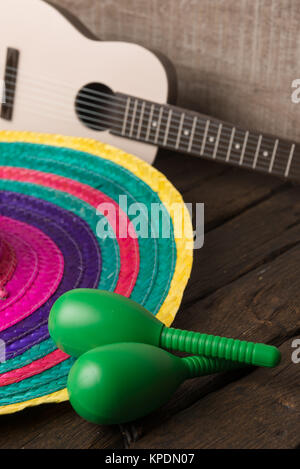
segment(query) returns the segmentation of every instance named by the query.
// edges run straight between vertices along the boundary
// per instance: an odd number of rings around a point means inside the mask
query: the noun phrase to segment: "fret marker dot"
[[[157,122],[155,121],[152,122],[152,127],[155,127],[153,128],[157,127]]]
[[[263,151],[263,155],[264,157],[268,157],[268,151]]]
[[[213,138],[215,137],[210,136],[209,138],[209,142],[212,143],[213,143],[215,139]]]
[[[235,145],[235,149],[238,150],[239,150],[241,146],[239,145],[241,144],[237,143]]]
[[[189,136],[189,132],[186,128],[183,133],[184,133],[185,136]]]

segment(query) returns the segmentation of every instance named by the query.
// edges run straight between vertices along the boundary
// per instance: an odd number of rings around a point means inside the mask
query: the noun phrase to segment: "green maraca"
[[[233,368],[234,363],[211,358],[193,356],[184,358],[179,358],[166,351],[151,345],[138,343],[117,343],[103,346],[90,350],[78,358],[71,369],[69,374],[67,387],[71,404],[76,412],[85,419],[91,422],[101,424],[112,424],[123,423],[134,420],[151,412],[165,403],[184,380]]]
[[[95,347],[118,342],[136,342],[149,344],[169,350],[175,350],[193,354],[224,359],[249,365],[273,367],[280,363],[281,353],[276,347],[263,344],[237,340],[167,327],[144,308],[135,302],[118,294],[105,291],[90,289],[76,289],[63,294],[54,304],[51,310],[49,318],[49,333],[59,348],[68,354],[76,357]]]

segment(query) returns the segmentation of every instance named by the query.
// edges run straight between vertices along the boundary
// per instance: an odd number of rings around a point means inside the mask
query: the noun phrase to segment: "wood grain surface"
[[[273,370],[248,368],[212,377],[190,380],[180,387],[169,403],[144,419],[121,427],[105,427],[92,425],[78,418],[68,404],[43,406],[0,419],[0,448],[284,448],[300,448],[300,365],[292,362],[292,340],[300,336],[300,188],[273,177],[268,177],[165,151],[160,153],[155,165],[181,190],[186,202],[204,202],[206,231],[204,248],[196,251],[192,275],[174,326],[274,344],[282,348],[283,358],[281,365]],[[123,40],[138,42],[150,48],[160,50],[175,63],[179,81],[179,104],[248,127],[298,140],[298,121],[300,106],[291,103],[291,82],[300,75],[300,1],[293,0],[55,0],[58,4],[78,15],[85,25],[104,40]]]

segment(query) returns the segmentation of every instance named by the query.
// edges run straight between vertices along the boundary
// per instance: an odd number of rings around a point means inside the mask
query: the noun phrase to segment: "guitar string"
[[[98,116],[99,118],[104,116],[103,115],[102,113],[92,111],[88,111],[84,108],[78,108],[79,110],[83,110],[83,112],[87,112],[92,115]],[[98,122],[96,123],[102,122],[107,124],[108,120],[87,118],[83,115],[80,117],[84,117],[92,123],[93,122]],[[239,135],[238,133],[245,132],[238,129],[237,128],[235,137],[239,137],[243,142],[244,136],[245,135]],[[203,138],[199,139],[196,138],[199,132],[195,132],[195,137],[193,138],[193,142],[195,143],[199,142],[200,143],[202,142]],[[190,138],[190,135],[184,135],[184,133],[183,133],[181,138],[187,140],[187,142]],[[123,119],[113,118],[110,119],[120,123],[123,123]],[[224,128],[223,126],[222,136],[231,134],[231,132],[224,132]],[[135,131],[137,126],[139,126],[139,122],[134,122],[133,126]],[[248,146],[249,146],[256,149],[257,145],[255,144],[251,144],[250,141]],[[169,135],[176,137],[178,136],[178,133],[171,134],[173,133],[169,131]],[[146,130],[148,126],[142,125],[142,130]],[[41,99],[36,96],[36,100],[40,103]],[[106,111],[106,108],[102,106],[98,107]],[[13,96],[14,94],[15,93],[9,92],[8,95]],[[14,106],[12,106],[13,101],[9,101],[8,104],[10,103],[12,108]],[[203,135],[199,133],[199,136],[203,137]],[[156,131],[155,127],[152,131]],[[30,98],[31,103],[32,102],[32,98]],[[41,100],[44,102],[45,102],[45,100]],[[61,105],[61,103],[58,104]],[[65,109],[65,107],[62,108]]]
[[[115,95],[110,95],[107,93],[99,92],[98,90],[97,94],[106,98],[104,99],[94,98],[94,102],[100,102],[106,104],[111,104],[113,101],[123,103],[118,106],[121,111],[116,111],[116,105],[113,112],[116,112],[123,116],[126,104],[126,96],[121,98]],[[172,118],[173,123],[179,123],[181,115],[184,111],[175,107],[172,110],[174,114]],[[142,100],[142,98],[135,98],[131,96],[128,96],[133,102],[135,99],[143,101],[150,106],[153,105],[157,107],[161,107],[168,106],[165,104],[153,103],[146,100]],[[81,93],[81,96],[85,97],[90,98],[86,93],[91,92],[95,91],[84,87],[81,90],[85,89],[85,93]],[[203,118],[199,112],[197,118],[205,123],[208,119]],[[192,122],[194,117],[187,115],[186,117],[190,123]],[[150,116],[151,112],[146,110],[144,113],[144,117]],[[216,123],[212,119],[211,124],[217,127],[220,124]],[[89,102],[88,105],[97,108],[98,106],[94,104]],[[167,118],[163,118],[161,123],[167,123]],[[29,84],[39,84],[39,82],[30,81]],[[16,83],[13,81],[7,81],[6,79],[6,83],[12,84]],[[129,112],[127,117],[131,117],[131,112]],[[176,112],[179,115],[177,120]],[[172,108],[165,107],[167,110]],[[187,112],[193,112],[191,111],[186,111]],[[69,86],[70,90],[72,88]],[[55,91],[57,94],[57,89]],[[175,115],[175,119],[173,118]]]
[[[280,141],[281,149],[281,153],[283,153],[283,146],[289,148],[285,151],[289,152],[291,148],[291,144],[286,142],[283,140]],[[275,142],[275,138],[272,142],[268,137],[264,136],[263,142],[265,146],[267,143],[273,146]],[[255,148],[257,147],[257,144],[252,144],[250,139],[249,140],[246,146],[250,147],[251,146]],[[216,123],[212,120],[211,119],[210,125],[218,128],[220,124]],[[252,139],[257,136],[257,138],[259,138],[257,134],[253,132],[250,138]],[[246,131],[242,131],[241,129],[237,129],[236,134],[237,136],[237,132],[241,133],[242,132],[246,134]],[[84,109],[84,112],[92,115],[93,113],[92,111],[88,111]],[[224,137],[224,130],[226,123],[223,127],[222,137]],[[176,112],[180,115],[183,112],[179,111],[175,111],[174,109],[174,113]],[[92,118],[88,119],[85,116],[85,119],[90,121],[91,122],[93,121]],[[111,104],[112,100],[110,95],[110,99],[109,101],[105,101]],[[172,121],[172,127],[175,129],[174,123]],[[132,118],[132,117],[129,112],[127,116]],[[232,128],[228,130],[231,134]],[[99,113],[98,115],[100,116],[103,114]],[[198,120],[200,120],[200,116],[199,115]],[[107,96],[107,93],[103,95]],[[134,100],[134,97],[130,99]],[[194,119],[191,116],[190,119]],[[78,115],[80,116],[78,117],[84,117],[82,116]],[[225,136],[227,133],[226,131]],[[164,122],[165,121],[161,122],[164,123]],[[231,125],[229,124],[227,124],[227,125]],[[178,134],[179,133],[175,134],[178,135]],[[241,135],[240,138],[242,138]],[[143,113],[146,114],[148,113]]]
[[[226,151],[226,155],[228,150],[228,146],[224,147],[225,146],[219,144],[218,158],[222,161],[221,156],[224,156]],[[271,172],[275,173],[275,166],[278,166],[277,167],[281,172],[285,170],[287,162],[278,164],[278,160],[274,163],[274,168]],[[261,167],[261,169],[267,170],[268,166],[268,164],[266,159],[265,157],[263,161],[262,162],[259,158],[258,164],[256,165]],[[246,158],[251,160],[252,161],[248,165],[252,167],[253,161],[253,154],[250,156],[248,156],[245,151],[245,155],[243,163],[245,166],[246,160]],[[163,138],[159,136],[157,143],[159,145],[165,146],[169,146],[169,148],[172,144],[174,148],[175,143],[174,141],[170,141],[170,145],[164,145],[163,142],[159,142],[159,138]],[[102,127],[96,126],[98,125],[94,125],[92,126],[94,130],[103,130],[103,125]],[[239,158],[240,155],[236,155],[232,154],[229,161],[233,162],[233,158]],[[187,149],[183,148],[183,144],[177,149],[179,150],[186,151],[187,153]],[[107,121],[104,121],[100,119],[94,121],[98,122],[96,123],[102,122],[106,124],[107,124]],[[195,152],[194,150],[193,153],[201,150],[195,148]],[[296,168],[294,163],[293,166],[293,170],[297,169]],[[224,148],[224,152],[220,151]],[[43,115],[40,112],[39,115]],[[207,142],[207,145],[209,145],[209,142]],[[64,120],[69,120],[65,118]],[[195,147],[195,145],[192,146]],[[119,130],[118,128],[117,131]],[[168,141],[170,140],[169,138]]]
[[[238,132],[240,133],[245,131],[238,129],[237,130],[236,137],[238,136]],[[183,134],[180,140],[183,138],[189,139],[189,136],[186,136]],[[194,143],[200,142],[200,140],[196,139],[195,139]],[[266,137],[265,136],[264,140],[268,139],[271,143],[271,140]],[[92,127],[96,129],[94,130],[97,130],[97,126],[94,126]],[[102,116],[101,112],[96,115]],[[252,159],[253,158],[249,157],[245,154],[245,157],[250,158]],[[231,155],[231,161],[232,159],[232,158],[236,155]],[[98,120],[94,120],[98,123],[101,122]],[[103,130],[103,127],[100,127],[99,130]],[[187,151],[182,148],[178,148],[178,149],[182,149],[183,151]],[[287,165],[285,164],[281,167],[285,167]],[[136,127],[135,123],[133,127],[133,128]],[[283,149],[282,148],[281,153],[283,153]],[[196,117],[199,119],[199,117],[197,116],[193,116]],[[263,161],[264,166],[265,166],[265,162]],[[244,137],[240,136],[238,137],[242,138]],[[293,163],[293,169],[295,165]],[[275,141],[272,141],[272,145],[274,142]],[[278,167],[278,160],[277,162],[276,161]],[[214,124],[217,126],[218,126],[218,124]],[[160,135],[158,139],[161,138]],[[178,136],[178,133],[175,135]],[[256,148],[256,145],[253,147]],[[109,102],[111,103],[111,99]],[[224,130],[222,133],[224,134]],[[250,146],[249,144],[246,146]],[[260,160],[259,163],[260,164],[261,164]],[[275,172],[274,170],[271,172]],[[84,110],[85,112],[87,111],[85,110]],[[104,122],[107,123],[107,121]],[[175,128],[174,125],[173,128]],[[162,143],[159,144],[162,145]],[[133,97],[132,100],[134,99]],[[173,141],[172,143],[174,144]],[[82,117],[84,117],[83,115]],[[158,141],[157,143],[159,143]],[[107,94],[106,95],[107,97]],[[131,117],[132,119],[132,116]],[[213,124],[213,121],[212,122]],[[231,130],[232,132],[232,129]],[[236,139],[235,140],[236,142]]]
[[[113,101],[118,101],[123,104],[119,106],[119,109],[124,109],[126,102],[126,96],[121,98],[115,95],[111,95],[99,91],[93,90],[83,87],[82,90],[84,89],[86,93],[92,93],[101,96],[105,97],[105,99],[94,99],[94,102],[101,102],[109,104]],[[166,106],[166,110],[171,109],[175,115],[175,121],[173,118],[173,122],[180,123],[181,116],[184,111],[187,113],[194,112],[182,109],[184,110],[168,107],[164,104],[154,103],[130,96],[127,97],[133,101],[136,99],[146,102],[150,106],[152,105],[160,107]],[[188,113],[185,117],[189,123],[193,122],[194,117],[196,117],[204,123],[210,118],[203,118],[200,113],[195,113],[199,116],[189,116]],[[212,118],[210,121],[210,127],[213,126],[217,128],[219,127],[220,123],[216,122],[218,120]],[[276,139],[265,136],[263,135],[264,141],[270,141],[273,145]],[[291,146],[291,144],[283,139],[280,141],[281,145]],[[8,66],[7,68],[14,69],[16,72],[13,76],[15,79],[17,76],[17,69],[13,67]],[[150,116],[151,111],[144,112],[144,116]],[[258,136],[259,132],[251,132],[252,136]],[[167,118],[162,119],[161,123],[167,123]],[[41,80],[35,82],[31,80],[31,84],[35,83],[39,84]],[[50,84],[55,85],[55,82],[47,80]],[[70,84],[65,84],[65,86],[71,89]],[[239,129],[240,132],[246,132],[245,130]],[[28,74],[23,74],[29,77],[33,76]],[[232,124],[223,124],[224,126],[226,125],[230,126]],[[176,112],[178,115],[178,119],[176,119]],[[234,126],[232,125],[230,132],[231,134],[231,131]],[[7,83],[16,83],[11,81]],[[82,94],[82,96],[86,96],[86,94]],[[128,117],[131,115],[128,113]],[[106,98],[109,96],[109,99]],[[159,112],[159,109],[156,110]],[[46,81],[45,79],[42,81]]]
[[[78,110],[88,114],[100,117],[103,117],[103,113],[87,110],[82,107],[77,107]],[[226,129],[226,125],[229,126],[232,124],[223,124],[222,137],[231,135],[233,127]],[[236,144],[237,137],[243,140],[245,136],[246,131],[236,128],[235,140]],[[290,152],[291,144],[286,142],[283,140],[280,141],[281,147],[281,152],[283,152],[283,146],[288,153]],[[264,138],[263,142],[266,147],[266,144],[273,146],[276,139],[271,140],[266,137],[262,137]],[[94,121],[99,123],[98,119],[89,118],[83,115],[78,115],[81,117],[92,123]],[[171,130],[174,130],[174,135],[178,136],[178,132],[176,132],[176,127],[172,123],[169,129],[171,136],[172,134]],[[256,149],[258,144],[252,143],[250,138],[246,146]],[[103,106],[99,105],[98,106],[91,103],[87,105],[100,109],[107,110],[107,108]],[[202,141],[197,139],[198,134],[204,136],[196,130],[194,138],[195,143]],[[110,113],[116,113],[122,115],[124,114],[121,112],[117,111],[113,108]],[[147,125],[142,125],[141,130],[144,130],[148,128],[149,124]],[[128,112],[128,120],[133,118],[133,114]],[[258,137],[258,133],[253,132],[251,138]],[[114,118],[113,120],[123,123],[123,119]],[[14,96],[13,92],[8,91],[5,95]],[[186,136],[183,132],[182,137],[183,138],[189,139],[190,135]],[[134,123],[134,127],[139,126],[139,123]],[[215,124],[217,130],[220,124]],[[156,132],[156,128],[152,128],[152,131]],[[106,102],[111,104],[111,99]],[[165,122],[161,119],[161,125]],[[42,100],[46,103],[48,101]],[[84,103],[82,100],[80,103]],[[200,119],[197,117],[199,121]],[[211,123],[213,124],[213,120]]]
[[[218,155],[215,159],[218,161],[224,162],[227,154],[227,147],[220,146],[218,151]],[[286,164],[282,165],[275,165],[275,163],[272,172],[272,174],[283,176],[286,168]],[[253,169],[253,156],[248,157],[246,153],[243,162],[243,167]],[[256,166],[257,169],[265,172],[269,172],[269,163],[263,160],[259,162]],[[228,162],[234,165],[240,166],[240,155],[232,155],[228,161]],[[196,152],[199,153],[199,157],[201,156],[210,160],[214,160],[210,155],[209,157],[206,149],[202,156],[200,153],[201,146],[193,151],[193,155],[196,155]],[[158,146],[164,146],[167,148],[172,148],[175,144],[175,139],[168,145],[163,145],[163,143],[158,141]],[[179,147],[178,150],[188,153],[186,149]],[[95,130],[102,130],[104,129],[99,127]],[[42,113],[38,112],[38,115],[42,115]],[[294,169],[298,169],[298,166]],[[223,159],[220,157],[224,157]]]
[[[119,106],[119,109],[124,109],[126,102],[126,97],[121,98],[114,95],[109,95],[105,93],[93,90],[83,87],[86,91],[82,96],[86,96],[86,93],[90,92],[94,94],[104,96],[106,99],[94,99],[95,102],[101,102],[111,104],[113,98],[115,102],[116,100],[123,104]],[[195,111],[192,111],[178,109],[177,110],[175,106],[172,110],[176,118],[171,120],[176,123],[179,123],[182,113],[185,111],[188,113]],[[186,115],[186,119],[187,119],[189,123],[192,123],[194,118],[195,117],[200,121],[204,123],[210,119],[205,117],[201,116],[201,113],[197,113],[196,112],[197,116],[192,116]],[[155,106],[162,107],[166,106],[166,110],[171,109],[171,107],[167,107],[165,104],[153,103],[148,101],[144,101],[151,106],[152,104]],[[214,126],[214,127],[218,128],[220,124],[216,119],[211,118],[210,127]],[[264,136],[264,141],[268,141],[272,143],[269,144],[274,144],[276,139],[273,136],[273,140],[266,136]],[[281,145],[286,145],[290,147],[291,144],[283,139],[280,141]],[[143,101],[141,98],[137,98],[130,96],[128,96],[133,102],[135,99]],[[145,111],[143,116],[150,116],[150,111]],[[251,132],[252,136],[258,136],[259,132]],[[167,120],[167,118],[163,118],[161,123],[165,123]],[[52,81],[48,83],[53,85],[56,83]],[[70,85],[65,84],[65,86],[71,89]],[[225,125],[235,127],[231,124],[222,124]],[[240,132],[246,132],[245,130],[239,129]],[[176,117],[176,112],[178,116],[178,120]],[[119,111],[119,113],[123,115],[123,113]],[[17,77],[15,73],[14,78]],[[35,81],[36,84],[40,82]],[[128,117],[131,116],[129,112]],[[32,80],[31,83],[35,83]],[[8,83],[14,83],[13,81]],[[93,106],[91,103],[88,104]],[[32,75],[26,74],[28,76]],[[109,99],[106,97],[109,96]],[[159,111],[157,108],[157,112]]]

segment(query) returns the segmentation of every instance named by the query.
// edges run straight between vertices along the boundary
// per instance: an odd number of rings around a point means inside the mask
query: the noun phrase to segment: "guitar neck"
[[[198,113],[182,109],[175,106],[163,105],[122,94],[116,94],[116,107],[122,116],[118,121],[118,126],[114,125],[112,133],[117,135],[162,147],[179,152],[183,152],[197,157],[201,157],[280,176],[289,179],[300,180],[300,166],[298,161],[300,150],[300,146],[295,143],[268,135],[238,128],[232,125]]]

